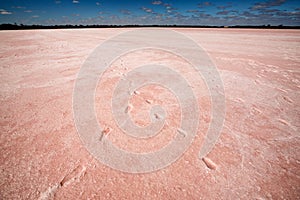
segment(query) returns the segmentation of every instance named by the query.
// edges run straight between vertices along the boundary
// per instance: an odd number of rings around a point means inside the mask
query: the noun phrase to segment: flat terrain
[[[95,108],[100,124],[116,132],[107,136],[117,145],[130,151],[141,152],[153,151],[160,148],[169,141],[180,118],[180,110],[175,97],[153,86],[142,88],[132,100],[131,115],[136,124],[146,125],[150,122],[149,113],[149,104],[157,103],[166,107],[170,115],[162,133],[149,140],[135,141],[118,130],[110,110],[110,100],[114,86],[131,68],[153,61],[172,65],[180,70],[193,87],[194,92],[197,96],[201,113],[201,121],[198,134],[190,147],[181,158],[168,167],[152,173],[138,174],[125,173],[107,167],[96,159],[86,150],[77,133],[73,118],[72,98],[75,81],[80,68],[88,57],[99,44],[117,34],[131,29],[79,29],[75,30],[46,30],[0,31],[0,191],[0,199],[300,199],[300,34],[299,30],[212,29],[173,29],[193,39],[206,51],[219,70],[225,88],[226,104],[226,115],[222,133],[215,147],[207,156],[214,164],[209,168],[198,156],[210,119],[210,99],[202,79],[189,71],[187,63],[165,52],[150,50],[125,55],[115,61],[109,70],[105,72],[96,90],[96,103]]]

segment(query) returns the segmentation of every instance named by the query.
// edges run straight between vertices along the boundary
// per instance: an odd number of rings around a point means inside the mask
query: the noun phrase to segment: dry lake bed
[[[160,133],[148,139],[137,139],[123,133],[117,125],[111,111],[111,100],[115,86],[131,69],[149,63],[156,63],[168,65],[180,72],[190,84],[195,95],[200,109],[200,122],[197,134],[188,149],[177,161],[166,167],[155,172],[134,174],[119,171],[103,164],[90,154],[80,138],[75,126],[72,102],[75,82],[79,71],[84,62],[96,47],[113,36],[132,29],[101,29],[0,31],[0,195],[0,199],[300,199],[300,30],[219,29],[172,29],[192,39],[204,49],[218,70],[224,86],[226,113],[220,137],[216,144],[203,161],[198,155],[211,121],[212,102],[204,80],[189,68],[189,64],[180,58],[161,50],[149,49],[128,53],[117,58],[103,74],[95,91],[95,110],[98,122],[104,129],[103,135],[117,146],[132,152],[143,153],[154,151],[161,148],[174,138],[174,134],[180,125],[180,105],[170,91],[156,85],[143,86],[132,94],[128,110],[135,125],[144,126],[152,122],[148,112],[154,104],[162,105],[167,111],[166,122]]]

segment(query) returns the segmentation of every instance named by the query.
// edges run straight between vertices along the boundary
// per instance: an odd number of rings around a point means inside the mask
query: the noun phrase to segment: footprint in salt
[[[279,122],[284,125],[292,128],[292,125],[287,121],[283,119],[278,119]]]
[[[134,93],[135,95],[139,95],[141,93],[139,91],[135,90]]]
[[[292,105],[293,102],[294,101],[287,96],[283,96],[283,99],[289,103],[291,103]]]
[[[133,107],[130,103],[125,109],[125,113],[129,113],[132,109]]]
[[[159,120],[164,119],[162,118],[164,117],[159,114],[155,113],[154,115],[155,119]]]
[[[147,98],[146,103],[151,104],[153,103],[153,101],[148,99]]]
[[[217,166],[212,160],[206,157],[205,157],[203,158],[202,159],[202,160],[208,168],[212,170],[216,170]]]
[[[185,137],[187,136],[186,130],[185,132],[183,129],[179,128],[178,127],[177,131],[180,135],[180,136],[184,138]]]
[[[101,142],[104,136],[108,136],[109,134],[110,133],[111,133],[113,129],[109,127],[104,128],[101,132],[101,134],[99,139]]]

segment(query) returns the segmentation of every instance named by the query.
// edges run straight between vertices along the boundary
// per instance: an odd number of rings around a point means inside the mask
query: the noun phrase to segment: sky
[[[13,23],[31,25],[31,24],[50,25],[63,25],[68,24],[77,25],[81,24],[85,25],[89,24],[118,25],[134,24],[145,25],[175,25],[217,25],[221,26],[236,25],[296,25],[300,26],[300,0],[222,0],[201,1],[195,0],[0,0],[0,24],[7,23]]]

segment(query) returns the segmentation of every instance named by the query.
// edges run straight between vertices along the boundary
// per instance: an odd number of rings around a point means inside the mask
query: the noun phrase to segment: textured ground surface
[[[226,117],[221,137],[213,150],[207,157],[215,164],[207,165],[197,157],[210,117],[210,101],[206,91],[205,84],[190,71],[187,63],[164,52],[150,50],[126,55],[115,61],[110,69],[104,75],[97,88],[96,107],[99,122],[110,129],[117,130],[109,106],[113,86],[131,68],[154,60],[166,64],[171,64],[183,74],[193,87],[199,102],[202,123],[197,136],[188,151],[177,161],[168,167],[157,172],[144,174],[130,174],[117,171],[105,166],[92,157],[82,144],[74,126],[72,108],[72,94],[77,73],[86,58],[103,41],[125,30],[119,29],[90,29],[82,30],[0,31],[0,38],[0,154],[0,199],[231,199],[300,199],[300,54],[300,34],[299,30],[176,29],[192,38],[206,50],[219,70],[224,84],[226,97]],[[132,97],[130,112],[133,119],[139,126],[150,122],[148,114],[149,104],[156,103],[163,105],[167,108],[169,117],[163,133],[148,141],[137,141],[120,133],[107,135],[117,145],[130,151],[145,152],[161,148],[172,137],[173,129],[177,126],[180,113],[175,97],[160,88],[149,86],[142,89]]]

